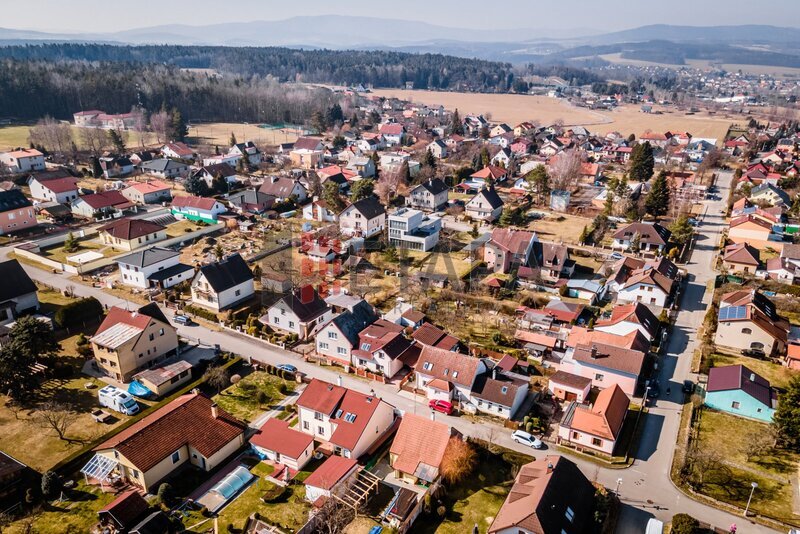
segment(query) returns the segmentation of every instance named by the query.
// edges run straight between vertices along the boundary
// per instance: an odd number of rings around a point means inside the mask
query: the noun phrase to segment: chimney
[[[497,370],[497,366],[496,366],[492,368],[492,379],[496,379]]]
[[[755,382],[755,373],[751,373],[749,378],[751,382]]]
[[[342,387],[343,383],[342,377],[341,375],[337,375],[337,386]]]
[[[311,303],[314,299],[314,289],[312,285],[306,285],[301,287],[300,292],[300,300],[302,304],[307,304]]]
[[[547,474],[552,473],[554,467],[552,463],[553,462],[548,462],[547,467]]]
[[[216,403],[212,403],[211,408],[212,417],[215,419],[219,418],[218,417],[218,406]]]
[[[597,357],[597,349],[596,345],[592,345],[591,350],[591,357],[592,359],[596,359]]]

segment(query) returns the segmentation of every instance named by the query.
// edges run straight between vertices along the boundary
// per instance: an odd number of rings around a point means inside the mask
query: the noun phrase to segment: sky
[[[334,14],[417,20],[450,27],[502,29],[521,28],[561,30],[574,29],[608,32],[650,24],[711,25],[764,24],[800,27],[800,11],[797,0],[761,0],[755,10],[753,0],[614,0],[506,0],[500,4],[479,0],[351,0],[343,1],[321,0],[237,0],[231,3],[215,0],[0,0],[0,27],[43,31],[103,33],[166,24],[181,23],[193,25],[260,20],[279,20],[295,16]]]

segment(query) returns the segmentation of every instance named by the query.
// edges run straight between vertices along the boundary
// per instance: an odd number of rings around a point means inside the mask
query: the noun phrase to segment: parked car
[[[175,315],[174,318],[174,322],[183,325],[189,326],[193,324],[193,321],[188,316],[184,315]]]
[[[684,380],[682,389],[685,394],[689,395],[693,393],[695,389],[695,385],[693,381],[689,380]]]
[[[298,369],[294,366],[290,364],[280,364],[276,367],[279,369],[287,372],[296,373]]]
[[[451,415],[453,411],[453,406],[451,402],[442,400],[434,400],[429,401],[429,406],[432,410],[437,411],[443,413],[447,415]]]
[[[747,349],[742,350],[742,355],[754,358],[763,359],[767,356],[764,350],[755,348]]]
[[[609,255],[609,257],[610,259],[615,260],[619,260],[623,258],[623,256],[621,253],[617,252],[614,252]]]
[[[542,441],[531,434],[527,432],[521,430],[517,430],[512,433],[512,437],[515,442],[521,444],[529,446],[535,449],[541,449],[545,446]]]

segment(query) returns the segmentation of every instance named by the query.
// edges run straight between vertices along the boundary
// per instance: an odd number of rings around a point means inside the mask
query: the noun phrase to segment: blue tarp
[[[128,392],[136,397],[145,398],[149,397],[153,395],[152,391],[151,391],[140,382],[135,380],[131,382],[128,388]]]

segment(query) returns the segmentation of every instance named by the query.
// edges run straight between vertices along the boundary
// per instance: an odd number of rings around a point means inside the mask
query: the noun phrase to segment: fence
[[[280,342],[276,344],[271,342],[267,339],[256,336],[251,335],[245,332],[238,327],[233,328],[223,324],[224,323],[220,323],[220,326],[224,329],[237,334],[251,339],[280,349],[285,350],[286,348],[285,343]],[[250,356],[244,356],[247,360],[249,362],[251,358]]]

